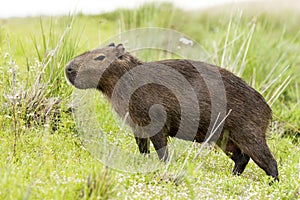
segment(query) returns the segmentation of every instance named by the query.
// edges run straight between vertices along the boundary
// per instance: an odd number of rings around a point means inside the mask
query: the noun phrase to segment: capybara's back
[[[250,158],[269,175],[278,180],[277,164],[267,145],[265,134],[272,115],[271,109],[261,95],[241,79],[225,69],[199,61],[174,59],[144,63],[127,53],[121,44],[117,46],[112,44],[104,48],[91,51],[74,58],[66,67],[66,76],[75,87],[83,89],[90,88],[96,88],[105,94],[111,102],[113,107],[120,116],[124,117],[129,113],[127,121],[133,129],[138,146],[141,153],[149,153],[149,139],[153,144],[160,159],[167,160],[168,156],[167,141],[168,136],[199,142],[215,142],[235,162],[233,173],[238,175],[243,172]]]

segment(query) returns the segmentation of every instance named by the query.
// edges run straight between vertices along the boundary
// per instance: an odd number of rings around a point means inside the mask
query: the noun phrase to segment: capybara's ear
[[[120,59],[122,59],[122,57],[125,53],[125,49],[123,45],[124,44],[118,44],[116,47],[116,56]]]
[[[113,42],[109,44],[108,47],[115,47],[115,44]]]

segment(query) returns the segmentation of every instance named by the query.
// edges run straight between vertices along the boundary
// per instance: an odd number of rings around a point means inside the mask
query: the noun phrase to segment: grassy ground
[[[296,12],[268,13],[251,11],[217,12],[206,11],[196,12],[185,12],[166,4],[158,6],[152,5],[144,6],[137,10],[121,10],[97,16],[50,17],[0,20],[0,74],[1,94],[0,138],[1,142],[0,171],[0,199],[163,199],[198,198],[217,199],[300,199],[299,135],[300,121],[299,48],[300,44],[299,27],[299,16]],[[70,110],[73,88],[67,85],[63,73],[63,67],[71,58],[89,49],[97,47],[113,35],[127,30],[151,26],[168,28],[184,33],[202,45],[210,56],[210,62],[226,67],[245,79],[251,85],[261,92],[272,106],[274,119],[268,134],[268,143],[278,162],[281,182],[270,187],[268,178],[262,170],[251,161],[241,177],[233,177],[230,172],[234,164],[218,149],[204,149],[201,156],[193,160],[200,146],[171,140],[177,147],[175,153],[183,150],[182,146],[188,146],[187,151],[177,156],[176,160],[154,172],[143,174],[130,174],[104,167],[84,146]],[[102,129],[109,134],[110,139],[128,152],[138,152],[129,130],[122,128],[120,120],[116,120],[105,100],[98,96],[97,118]],[[141,54],[140,59],[145,60],[162,59],[167,55],[153,53]],[[90,90],[89,95],[99,95]]]

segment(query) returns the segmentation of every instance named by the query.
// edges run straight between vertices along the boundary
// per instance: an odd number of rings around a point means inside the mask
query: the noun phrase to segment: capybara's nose
[[[72,74],[74,72],[74,68],[73,65],[68,65],[66,68],[66,73],[68,74]]]

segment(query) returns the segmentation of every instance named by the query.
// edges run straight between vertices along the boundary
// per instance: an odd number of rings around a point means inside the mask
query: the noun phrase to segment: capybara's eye
[[[104,59],[106,57],[103,55],[101,55],[97,57],[93,60],[100,60],[100,61]]]

